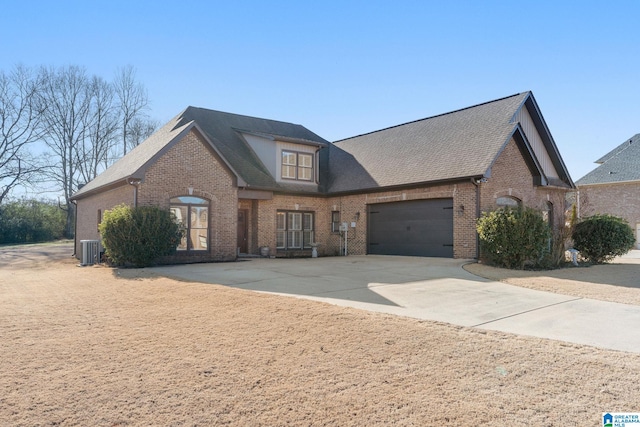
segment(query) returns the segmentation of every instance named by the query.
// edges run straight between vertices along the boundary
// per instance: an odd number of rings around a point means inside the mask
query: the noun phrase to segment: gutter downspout
[[[475,178],[471,178],[471,183],[475,186],[476,190],[476,212],[475,216],[476,220],[480,217],[480,184],[484,178],[477,180]],[[476,229],[475,235],[476,237],[476,259],[479,260],[480,249],[479,248],[480,245],[479,240],[479,235]]]
[[[139,179],[132,178],[128,178],[127,181],[128,184],[133,186],[134,187],[133,200],[133,206],[134,208],[138,206],[138,186],[141,182],[141,180]]]
[[[78,213],[77,202],[76,200],[72,200],[72,202],[75,206],[75,210],[74,215],[75,219],[74,224],[74,248],[72,256],[77,258],[77,249],[76,251],[77,244],[78,226],[77,228],[78,220]]]

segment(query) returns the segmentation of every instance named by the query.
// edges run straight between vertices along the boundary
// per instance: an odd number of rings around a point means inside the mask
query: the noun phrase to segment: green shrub
[[[542,262],[544,257],[548,254],[551,235],[550,228],[543,218],[541,212],[528,208],[515,208],[505,207],[492,212],[485,213],[478,219],[476,227],[479,234],[480,242],[481,257],[489,263],[497,266],[514,269],[523,269],[527,266],[538,267]]]
[[[621,218],[609,215],[595,215],[584,219],[576,225],[572,236],[574,243],[574,248],[579,251],[581,256],[589,262],[596,264],[601,264],[610,261],[617,256],[623,255],[628,252],[633,248],[635,240],[633,232],[627,221]]]
[[[112,263],[119,266],[130,265],[137,267],[149,266],[159,257],[174,253],[181,239],[183,231],[173,218],[169,211],[153,206],[131,207],[124,205],[120,205],[105,212],[99,228],[102,238],[102,243],[105,249],[105,254]]]
[[[22,199],[22,200],[10,202],[0,206],[0,243],[28,243],[50,241],[60,239],[64,236],[66,213],[55,202]]]

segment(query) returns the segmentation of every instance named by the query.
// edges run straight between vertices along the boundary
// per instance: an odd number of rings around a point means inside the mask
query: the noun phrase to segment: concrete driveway
[[[461,266],[471,261],[435,258],[401,257],[367,255],[308,259],[249,259],[236,262],[155,267],[151,270],[158,274],[183,280],[224,285],[249,290],[287,295],[367,310],[479,328],[559,340],[611,349],[640,353],[640,307],[567,296],[523,288],[484,279],[466,272]]]

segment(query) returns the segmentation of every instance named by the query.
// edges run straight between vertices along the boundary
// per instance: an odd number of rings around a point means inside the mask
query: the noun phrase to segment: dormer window
[[[300,180],[305,181],[313,181],[314,176],[313,165],[314,163],[313,158],[313,154],[303,153],[283,150],[282,153],[281,177],[284,179]]]

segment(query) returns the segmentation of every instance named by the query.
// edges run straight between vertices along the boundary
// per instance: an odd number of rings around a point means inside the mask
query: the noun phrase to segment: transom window
[[[309,249],[314,241],[314,214],[311,212],[287,211],[277,211],[277,218],[276,245],[278,249]]]
[[[282,162],[281,177],[284,179],[290,179],[308,181],[313,181],[314,174],[313,171],[313,154],[301,153],[282,150]]]
[[[502,197],[498,197],[496,200],[496,204],[501,207],[512,207],[516,208],[516,207],[520,206],[520,200],[514,197],[508,196],[504,196]]]
[[[170,211],[174,216],[176,221],[183,226],[186,232],[177,248],[178,251],[202,251],[208,249],[209,221],[209,202],[202,198],[191,196],[182,196],[170,199]]]

